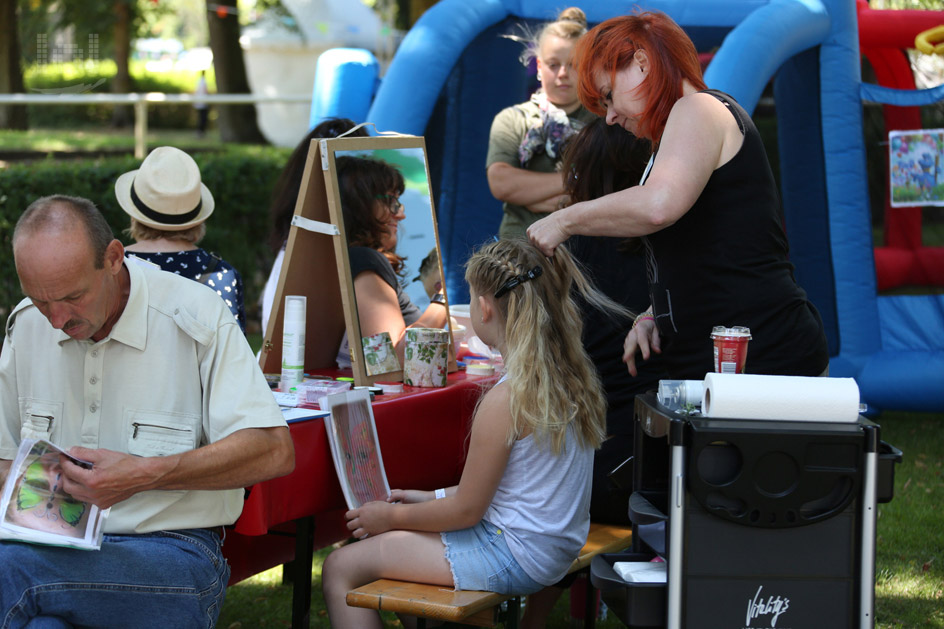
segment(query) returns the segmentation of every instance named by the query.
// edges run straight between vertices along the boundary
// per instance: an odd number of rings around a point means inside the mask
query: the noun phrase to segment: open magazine
[[[335,468],[348,508],[352,509],[374,500],[386,500],[390,492],[381,454],[368,390],[358,389],[322,397],[321,407],[331,411],[324,421]]]
[[[59,463],[60,453],[77,464],[90,469],[93,464],[71,456],[57,446],[44,440],[24,439],[12,464],[0,497],[0,539],[8,539],[40,544],[95,550],[100,549],[103,535],[103,525],[109,510],[101,510],[93,504],[79,501],[62,489],[62,469]]]

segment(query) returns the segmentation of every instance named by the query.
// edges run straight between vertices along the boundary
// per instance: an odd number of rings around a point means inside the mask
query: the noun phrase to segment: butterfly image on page
[[[88,550],[100,550],[104,536],[104,523],[110,509],[101,510],[93,503],[72,495],[71,465],[66,465],[66,461],[85,470],[93,469],[94,463],[74,456],[68,451],[50,441],[30,437],[22,439],[0,490],[0,540],[30,543]]]
[[[88,512],[88,504],[75,499],[63,490],[62,470],[58,462],[58,456],[52,453],[38,458],[27,466],[19,482],[15,495],[15,501],[11,501],[11,515],[13,520],[23,526],[53,532],[81,535],[84,515]]]

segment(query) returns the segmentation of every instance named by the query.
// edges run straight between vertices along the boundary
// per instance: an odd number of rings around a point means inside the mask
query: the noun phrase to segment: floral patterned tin
[[[400,370],[400,365],[389,333],[385,331],[372,336],[362,338],[362,344],[367,374],[371,376]]]
[[[404,378],[404,383],[409,386],[430,387],[442,387],[446,386],[449,336],[448,331],[436,328],[406,328],[406,336]]]

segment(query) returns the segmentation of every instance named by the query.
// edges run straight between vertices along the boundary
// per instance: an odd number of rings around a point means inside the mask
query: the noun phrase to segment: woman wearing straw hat
[[[126,255],[132,255],[152,263],[167,271],[193,279],[206,285],[219,294],[236,318],[241,328],[245,331],[244,290],[241,277],[234,267],[215,254],[198,247],[197,243],[204,237],[206,231],[205,222],[214,210],[214,199],[208,188],[202,184],[198,166],[187,153],[172,147],[158,147],[149,154],[138,169],[121,175],[115,183],[115,193],[120,206],[131,218],[130,227],[124,232],[134,238],[135,243],[126,247]]]

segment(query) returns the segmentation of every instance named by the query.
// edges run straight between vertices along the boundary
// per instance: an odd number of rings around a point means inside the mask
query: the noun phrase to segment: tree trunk
[[[6,37],[0,38],[0,93],[23,93],[24,89],[17,21],[17,0],[0,0],[0,33],[6,33]],[[0,105],[0,128],[17,129],[24,130],[28,128],[27,110],[25,105]]]
[[[210,44],[212,52],[218,93],[241,94],[250,94],[242,49],[239,43],[240,30],[236,8],[236,0],[215,0],[220,9],[215,11],[208,11],[208,21]],[[222,142],[267,144],[258,127],[255,106],[251,105],[228,105],[219,107],[218,124]]]
[[[129,63],[131,44],[131,32],[132,8],[129,0],[115,0],[113,7],[115,14],[114,41],[115,60],[117,71],[111,85],[111,92],[117,94],[131,93],[133,89],[129,68]],[[125,127],[133,122],[133,108],[129,106],[115,106],[112,119],[112,127]]]
[[[422,15],[426,11],[434,5],[439,0],[409,0],[409,6],[406,7],[407,11],[406,21],[402,25],[398,22],[397,27],[405,31],[410,29]],[[405,9],[403,5],[404,0],[400,0],[401,4],[400,9],[402,13]]]

